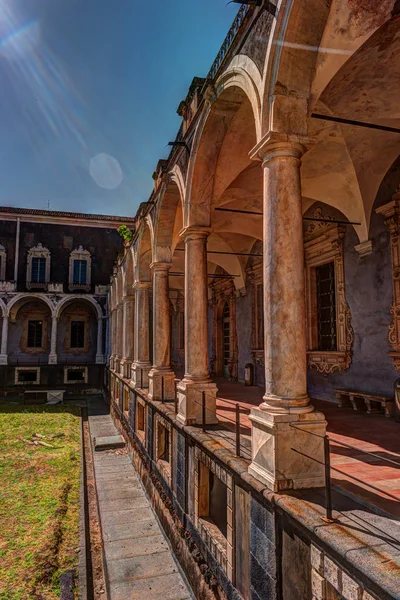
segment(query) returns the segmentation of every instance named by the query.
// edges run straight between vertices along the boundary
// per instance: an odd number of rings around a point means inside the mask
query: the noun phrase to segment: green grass
[[[80,434],[79,411],[73,407],[43,406],[26,407],[14,404],[0,404],[0,600],[51,600],[59,598],[59,575],[66,570],[76,567],[79,556],[77,552],[79,544]],[[27,443],[36,433],[46,437],[38,439],[55,446],[51,448]]]

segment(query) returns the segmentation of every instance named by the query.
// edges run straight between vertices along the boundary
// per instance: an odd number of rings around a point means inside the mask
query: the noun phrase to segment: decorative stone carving
[[[69,290],[82,290],[89,291],[91,286],[91,255],[89,251],[83,249],[81,245],[70,254],[69,267]],[[74,283],[74,260],[86,261],[86,283]]]
[[[305,232],[305,238],[318,231],[325,228],[327,225],[326,221],[332,220],[332,217],[325,217],[321,207],[317,207],[314,212],[313,217],[319,221],[312,221],[307,228]]]
[[[392,319],[388,332],[388,340],[392,350],[389,354],[392,358],[396,370],[400,372],[400,239],[399,235],[400,229],[400,185],[391,201],[383,206],[379,207],[376,212],[385,218],[385,223],[390,231],[392,266],[393,302],[391,309],[391,315]]]
[[[345,297],[345,288],[343,250],[344,229],[335,224],[325,223],[318,223],[318,227],[311,229],[307,229],[304,247],[305,253],[306,288],[307,310],[307,346],[308,366],[315,369],[326,376],[337,371],[342,372],[348,370],[352,361],[352,348],[354,340],[354,334],[351,322],[351,313]],[[334,351],[318,350],[318,329],[317,316],[315,271],[316,267],[334,261],[335,275],[336,322],[337,349]]]
[[[229,278],[216,280],[211,284],[212,296],[210,303],[213,313],[212,344],[212,353],[210,362],[212,375],[223,375],[223,364],[224,360],[223,351],[223,333],[222,314],[225,305],[228,301],[229,307],[230,331],[230,357],[228,367],[230,381],[237,381],[238,375],[238,343],[236,327],[236,293],[233,281]]]
[[[46,248],[39,242],[38,245],[31,248],[28,253],[27,267],[26,284],[28,290],[39,287],[41,288],[46,287],[50,279],[50,262],[51,256],[50,251]],[[46,260],[45,267],[45,278],[44,282],[32,282],[32,262],[34,258],[43,258]]]

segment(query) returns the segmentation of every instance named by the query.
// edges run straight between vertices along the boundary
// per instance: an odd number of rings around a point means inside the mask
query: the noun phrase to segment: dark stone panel
[[[277,566],[276,555],[276,547],[260,529],[253,524],[251,524],[250,537],[250,552],[257,560],[264,570],[274,578],[276,578],[276,570]]]
[[[185,493],[186,485],[185,487],[186,467],[186,459],[185,454],[186,448],[184,435],[179,431],[177,431],[177,443],[176,466],[176,491],[177,499],[179,503],[182,507],[185,507]]]
[[[51,223],[39,223],[21,222],[18,282],[18,291],[25,291],[27,260],[27,254],[31,247],[41,243],[50,250],[51,260],[50,281],[64,284],[64,291],[68,291],[69,259],[71,251],[81,245],[92,254],[92,265],[91,279],[93,291],[95,285],[108,285],[110,274],[117,256],[122,250],[122,241],[115,228],[102,228],[68,225],[59,225]],[[4,221],[0,222],[0,243],[7,249],[6,280],[13,280],[14,269],[16,221]]]
[[[263,600],[275,600],[277,597],[277,581],[269,576],[269,575],[259,563],[252,553],[250,556],[251,589],[256,595],[251,594],[253,599],[257,597]],[[298,600],[304,600],[299,597]]]
[[[260,15],[257,21],[251,30],[249,35],[241,49],[239,54],[244,54],[250,57],[254,62],[262,75],[266,56],[267,41],[271,28],[273,17],[265,9]]]
[[[251,497],[250,506],[250,513],[251,527],[255,526],[265,535],[272,544],[276,544],[276,526],[275,517],[274,513],[258,502],[255,498]]]
[[[14,278],[15,249],[16,229],[16,221],[12,221],[0,220],[0,245],[4,246],[7,254],[6,265],[6,280],[11,282]]]
[[[147,453],[152,460],[153,456],[153,411],[151,407],[152,406],[147,406],[147,426],[146,437]]]
[[[133,390],[131,390],[130,393],[130,400],[129,417],[129,421],[130,427],[134,429],[135,425],[136,405],[135,398],[135,394]]]

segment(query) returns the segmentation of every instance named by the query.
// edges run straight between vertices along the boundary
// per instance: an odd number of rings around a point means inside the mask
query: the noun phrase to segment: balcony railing
[[[236,37],[245,21],[249,12],[255,9],[250,5],[241,5],[235,18],[213,63],[207,75],[207,80],[213,80],[232,46],[233,42],[235,41]]]
[[[16,290],[16,282],[12,281],[0,281],[0,292],[15,292]]]

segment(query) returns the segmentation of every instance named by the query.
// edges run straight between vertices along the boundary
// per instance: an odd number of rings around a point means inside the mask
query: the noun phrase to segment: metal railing
[[[380,456],[376,453],[364,450],[352,445],[330,438],[327,434],[322,436],[291,424],[292,427],[310,435],[323,439],[324,451],[324,458],[323,462],[314,457],[304,453],[294,448],[291,448],[294,452],[319,464],[324,466],[325,476],[325,509],[326,513],[325,520],[329,522],[334,521],[332,503],[332,479],[331,470],[343,475],[358,483],[386,496],[391,499],[399,503],[400,499],[387,491],[341,470],[331,465],[331,442],[365,455],[373,457],[381,461],[395,466],[400,469],[400,462]],[[400,459],[400,455],[394,455],[397,457]]]
[[[250,414],[250,410],[243,407],[237,402],[220,398],[221,402],[235,407],[235,418],[231,419],[225,415],[221,417],[219,422],[222,423],[225,421],[233,424],[235,441],[234,444],[236,457],[243,457],[243,450],[250,451],[241,442],[241,415],[246,415]],[[214,411],[206,407],[206,392],[203,390],[201,403],[195,400],[193,401],[201,407],[202,422],[201,426],[203,433],[211,426],[207,422],[207,412],[211,413],[214,417],[218,418],[218,410]],[[165,399],[165,390],[164,377],[161,377],[161,396],[160,400],[161,404],[174,402],[174,414],[178,415],[178,396],[177,385],[181,380],[177,378],[174,379],[174,399]],[[148,403],[147,395],[143,391],[143,372],[141,369],[140,376],[140,388],[135,388],[134,393]],[[117,375],[117,379],[121,380],[123,385],[131,389],[124,380],[121,375]],[[111,370],[111,374],[115,375]],[[158,409],[154,407],[156,411]]]
[[[232,46],[249,12],[254,10],[254,6],[242,4],[228,32],[212,65],[207,75],[206,81],[213,80]]]

